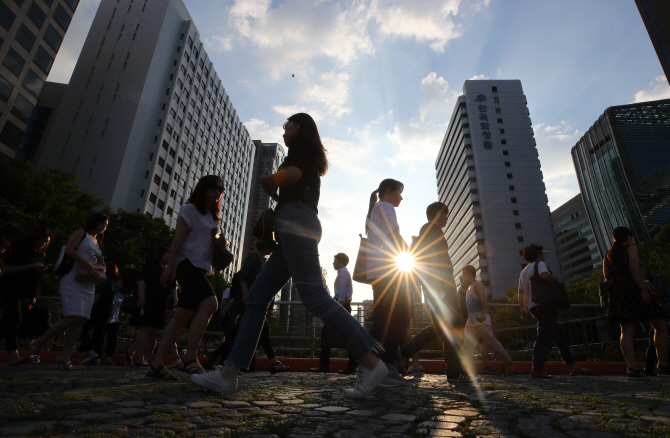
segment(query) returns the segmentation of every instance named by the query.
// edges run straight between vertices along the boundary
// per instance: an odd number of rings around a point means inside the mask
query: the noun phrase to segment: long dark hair
[[[33,245],[36,240],[45,238],[46,237],[52,237],[52,232],[48,229],[36,229],[31,234],[24,237],[14,244],[11,249],[11,252],[16,253],[29,252],[34,250]],[[40,253],[44,256],[44,251]]]
[[[612,232],[612,237],[614,241],[612,246],[606,255],[606,259],[610,262],[614,262],[615,259],[619,250],[623,248],[622,242],[628,239],[629,237],[635,235],[630,228],[624,227],[616,227]]]
[[[297,135],[289,146],[289,155],[292,149],[300,151],[310,152],[310,156],[315,156],[317,166],[319,170],[319,175],[322,176],[327,172],[329,165],[326,155],[326,150],[323,145],[315,122],[311,116],[305,113],[298,113],[289,117],[287,120],[298,124],[299,126]]]
[[[92,234],[98,226],[102,223],[109,221],[109,216],[103,213],[94,213],[93,215],[89,216],[83,228],[86,233]],[[101,251],[103,250],[102,243],[104,236],[104,232],[96,235],[96,239],[99,247]]]
[[[404,188],[403,183],[393,179],[384,179],[376,190],[372,192],[370,197],[369,208],[366,219],[365,229],[367,234],[369,231],[370,223],[369,225],[371,213],[375,205],[378,201],[378,198],[380,198],[389,190],[402,192]]]
[[[206,214],[207,211],[205,199],[207,190],[224,180],[220,175],[207,175],[200,178],[187,202],[193,204],[201,214]],[[221,205],[221,201],[222,197],[220,197],[218,202],[213,205],[211,211],[212,217],[217,221],[221,220],[219,216]]]

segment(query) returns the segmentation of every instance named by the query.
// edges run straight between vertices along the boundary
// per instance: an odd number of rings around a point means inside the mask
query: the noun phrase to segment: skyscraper
[[[580,193],[551,212],[551,217],[560,268],[565,283],[571,283],[581,276],[587,276],[598,270],[602,262],[586,210]]]
[[[248,203],[247,222],[244,240],[243,259],[251,252],[255,251],[255,244],[256,240],[253,234],[253,228],[263,212],[269,208],[274,208],[276,204],[274,200],[264,193],[260,184],[260,177],[267,173],[275,173],[285,157],[285,152],[282,146],[277,143],[264,143],[260,140],[254,140],[254,149],[253,176]]]
[[[638,241],[649,239],[653,227],[670,221],[670,112],[670,99],[609,107],[587,131],[572,149],[572,156],[585,206],[592,226],[601,256],[605,255],[612,243],[611,232],[616,226],[630,227]]]
[[[489,294],[498,297],[504,296],[507,289],[518,285],[518,276],[525,264],[520,252],[525,245],[532,243],[543,245],[548,252],[546,260],[552,272],[559,273],[547,197],[525,95],[519,80],[469,80],[464,83],[463,94],[458,99],[436,161],[438,199],[449,207],[449,219],[445,232],[456,275],[467,263],[477,268]]]
[[[49,73],[78,4],[80,0],[36,0],[20,1],[0,0],[0,58],[2,62],[0,66],[0,152],[13,157],[21,145],[22,137],[35,106],[42,87]]]
[[[666,0],[635,0],[637,6],[660,62],[666,77],[670,81],[670,3]]]
[[[241,254],[251,175],[253,144],[246,129],[241,122],[204,48],[199,34],[182,0],[159,1],[102,0],[50,132],[36,158],[37,167],[54,166],[73,173],[82,188],[103,199],[109,206],[165,219],[168,225],[174,227],[180,210],[200,177],[209,174],[223,175],[225,187],[221,212],[223,233],[231,242],[230,251],[237,255]]]

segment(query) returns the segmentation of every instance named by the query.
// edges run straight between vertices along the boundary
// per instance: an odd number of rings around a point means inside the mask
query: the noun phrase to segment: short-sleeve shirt
[[[368,279],[374,279],[386,276],[392,273],[388,266],[393,262],[392,257],[388,254],[396,252],[396,246],[391,234],[394,230],[399,228],[396,215],[395,209],[392,204],[385,202],[378,202],[373,208],[370,215],[370,228],[367,236],[368,250],[368,255],[366,263]]]
[[[194,204],[188,203],[182,207],[178,217],[183,219],[187,225],[189,232],[185,240],[180,253],[177,258],[177,264],[187,258],[195,266],[210,272],[211,268],[214,244],[212,230],[219,230],[219,223],[212,216],[210,212],[204,214],[200,213]]]
[[[530,282],[531,277],[534,275],[534,269],[536,263],[538,264],[538,274],[542,275],[541,274],[545,272],[549,272],[549,269],[544,261],[538,261],[540,262],[529,263],[522,271],[520,275],[519,282],[518,290],[523,290],[526,298],[527,307],[530,309],[538,304],[532,301],[532,292]]]
[[[223,292],[221,298],[221,300],[229,300],[231,296],[231,288],[226,288]]]
[[[351,275],[346,267],[338,269],[336,278],[334,284],[335,295],[335,299],[339,302],[343,302],[347,300],[352,298],[353,290]]]
[[[303,145],[295,145],[290,147],[286,158],[279,168],[284,170],[286,167],[293,166],[299,168],[302,173],[301,179],[294,184],[289,186],[280,187],[278,195],[279,196],[278,207],[286,203],[293,201],[302,201],[310,205],[317,214],[320,195],[319,156],[320,152],[315,147]]]

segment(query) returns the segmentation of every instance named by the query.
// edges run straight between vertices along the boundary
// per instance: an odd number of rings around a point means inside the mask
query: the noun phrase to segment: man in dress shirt
[[[349,257],[343,253],[339,253],[334,256],[333,268],[338,272],[334,284],[335,293],[333,298],[350,313],[353,290],[351,276],[347,268],[349,261]],[[331,349],[332,347],[346,348],[339,340],[339,335],[328,326],[323,327],[321,337],[321,346],[320,365],[315,368],[311,368],[310,371],[315,372],[330,372],[329,362]],[[338,372],[341,374],[351,374],[355,372],[357,365],[355,358],[349,352],[349,362],[346,368]]]

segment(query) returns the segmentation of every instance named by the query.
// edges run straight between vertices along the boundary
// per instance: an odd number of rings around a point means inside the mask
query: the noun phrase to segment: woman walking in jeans
[[[382,351],[380,344],[341,306],[329,296],[323,281],[318,255],[318,244],[321,238],[322,231],[317,212],[320,190],[320,177],[324,175],[328,167],[325,152],[315,123],[309,114],[299,113],[290,117],[284,126],[284,141],[289,150],[286,158],[276,174],[262,176],[261,183],[264,191],[278,201],[276,211],[277,223],[276,234],[279,245],[267,261],[249,292],[246,311],[241,322],[239,334],[224,367],[219,371],[192,376],[192,381],[201,386],[223,393],[236,392],[238,371],[249,366],[256,347],[270,300],[291,278],[300,291],[303,303],[309,312],[336,328],[349,349],[359,361],[357,387],[344,391],[347,398],[362,398],[369,394],[387,374],[387,367],[374,355]]]

